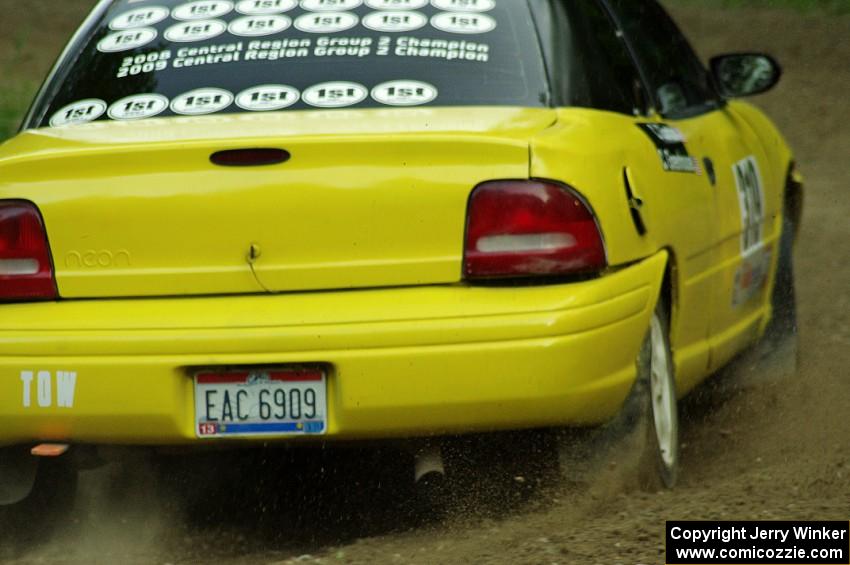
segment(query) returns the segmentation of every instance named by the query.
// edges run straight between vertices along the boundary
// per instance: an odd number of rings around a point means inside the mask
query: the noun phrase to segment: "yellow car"
[[[632,398],[650,411],[651,451],[661,483],[673,485],[679,463],[676,400],[766,334],[793,326],[791,245],[802,209],[801,184],[785,141],[761,111],[735,99],[768,90],[779,80],[779,65],[763,54],[717,56],[707,71],[656,0],[155,0],[102,0],[75,35],[39,94],[18,135],[0,146],[0,499],[8,511],[31,503],[72,475],[75,446],[236,446],[275,442],[409,439],[498,430],[598,426],[612,420]]]

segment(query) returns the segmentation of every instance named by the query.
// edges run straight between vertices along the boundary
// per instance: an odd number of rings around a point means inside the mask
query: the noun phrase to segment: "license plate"
[[[326,433],[327,425],[326,373],[319,369],[264,369],[258,370],[224,371],[206,371],[196,374],[194,380],[196,417],[196,433],[202,438],[247,436],[289,436],[318,435]]]

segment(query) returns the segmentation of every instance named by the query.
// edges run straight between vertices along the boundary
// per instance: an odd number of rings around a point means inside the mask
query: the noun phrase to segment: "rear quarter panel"
[[[532,139],[531,177],[555,180],[567,184],[583,196],[593,209],[603,233],[609,264],[613,266],[626,264],[648,256],[660,248],[653,236],[639,237],[631,217],[623,180],[623,170],[631,155],[645,151],[647,140],[635,125],[635,118],[606,112],[581,109],[563,109],[558,111],[558,124]]]

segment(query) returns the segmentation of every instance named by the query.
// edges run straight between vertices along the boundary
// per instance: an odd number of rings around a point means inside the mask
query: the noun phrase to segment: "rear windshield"
[[[537,107],[547,105],[548,86],[527,2],[515,0],[256,0],[116,0],[107,10],[47,89],[43,104],[33,115],[36,127],[59,126],[101,120],[135,120],[161,116],[274,111],[321,108],[502,105]]]

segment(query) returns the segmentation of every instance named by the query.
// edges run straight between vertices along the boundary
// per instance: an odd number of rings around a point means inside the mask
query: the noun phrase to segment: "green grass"
[[[7,82],[0,91],[0,141],[12,136],[17,130],[30,104],[38,85],[24,81],[16,81],[12,80]]]
[[[776,8],[791,9],[802,12],[817,12],[835,14],[850,14],[850,0],[666,0],[672,3],[676,3],[727,8],[755,7],[762,8]]]
[[[0,142],[15,134],[38,88],[38,84],[30,78],[20,77],[16,67],[9,63],[0,63],[0,75],[3,79],[0,89]],[[6,48],[10,50],[8,61],[24,61],[27,50],[26,31],[22,29],[8,41],[12,44]]]

